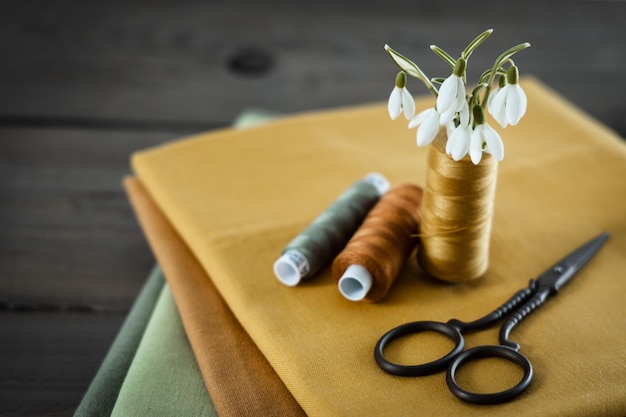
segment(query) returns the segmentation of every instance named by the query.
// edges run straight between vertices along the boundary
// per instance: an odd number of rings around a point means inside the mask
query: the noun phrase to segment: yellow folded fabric
[[[354,181],[375,170],[387,176],[392,183],[406,181],[424,185],[426,149],[415,148],[414,131],[406,130],[406,123],[389,121],[385,105],[379,104],[293,116],[242,131],[229,129],[188,138],[134,154],[132,164],[141,181],[213,279],[230,308],[309,416],[500,415],[505,412],[517,415],[622,416],[626,414],[626,349],[623,342],[626,332],[626,279],[626,147],[617,136],[532,79],[522,80],[529,102],[528,114],[516,127],[500,130],[507,154],[499,169],[489,269],[484,278],[464,284],[448,285],[425,277],[411,259],[386,298],[377,304],[352,303],[341,297],[327,267],[316,279],[294,288],[282,286],[272,274],[272,264],[285,245]],[[511,337],[533,364],[536,377],[528,390],[512,403],[487,407],[463,403],[447,391],[444,373],[415,379],[391,376],[379,369],[373,358],[374,345],[385,331],[404,322],[418,320],[474,320],[492,310],[567,252],[605,229],[612,238],[584,270],[554,298],[515,329]],[[394,358],[410,361],[433,358],[447,346],[434,337],[422,337],[420,346],[405,343],[393,352]],[[502,364],[490,362],[471,372],[472,384],[486,386],[507,378]],[[496,329],[468,336],[467,345],[497,344]],[[433,105],[432,99],[417,100],[418,109]]]

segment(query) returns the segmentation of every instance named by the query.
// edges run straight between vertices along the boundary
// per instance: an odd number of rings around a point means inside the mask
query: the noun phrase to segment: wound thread
[[[343,250],[335,259],[332,266],[332,275],[339,284],[341,293],[350,300],[374,302],[384,298],[416,245],[415,236],[418,230],[419,218],[419,208],[422,198],[422,189],[415,185],[406,183],[393,186],[371,210],[359,228]],[[367,272],[370,284],[369,289],[359,277],[346,272],[350,267],[358,265]],[[356,271],[357,276],[363,271]]]
[[[310,279],[326,265],[341,251],[361,224],[368,213],[386,191],[388,187],[388,182],[382,175],[374,173],[369,175],[364,179],[355,183],[345,191],[321,214],[285,247],[280,258],[274,263],[274,271],[277,278],[286,285],[291,286],[297,285],[301,280]]]
[[[419,242],[418,261],[423,270],[432,276],[445,281],[458,282],[470,280],[479,277],[485,273],[488,267],[489,244],[497,175],[497,161],[490,154],[485,154],[478,165],[474,165],[468,155],[459,161],[455,161],[445,153],[446,134],[445,130],[440,132],[429,148],[427,161],[426,184],[421,212],[420,238]]]

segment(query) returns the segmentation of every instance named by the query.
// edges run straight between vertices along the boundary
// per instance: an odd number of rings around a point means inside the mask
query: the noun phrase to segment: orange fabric
[[[351,183],[369,171],[379,171],[393,182],[424,183],[426,149],[415,149],[414,131],[406,130],[406,123],[390,121],[384,103],[294,116],[242,131],[226,129],[189,138],[134,154],[133,167],[145,187],[197,257],[234,314],[309,416],[500,415],[505,412],[518,415],[619,416],[626,415],[626,347],[626,313],[622,305],[626,296],[626,147],[618,137],[534,80],[522,80],[529,102],[528,114],[516,127],[500,130],[507,153],[499,168],[489,269],[482,279],[457,285],[444,284],[425,277],[411,260],[383,301],[373,304],[351,303],[339,294],[328,267],[317,279],[291,289],[280,284],[272,274],[272,264],[284,246]],[[535,378],[529,389],[513,403],[487,407],[462,403],[448,392],[443,373],[421,378],[392,377],[379,369],[372,356],[375,343],[384,332],[401,323],[416,320],[472,320],[488,313],[560,257],[604,229],[611,233],[611,239],[585,269],[555,297],[513,331],[512,336],[535,366]],[[468,345],[497,343],[496,330],[468,336]],[[500,380],[497,363],[485,367],[496,376],[478,377],[477,383]],[[434,355],[441,344],[428,338],[423,355]],[[399,349],[398,355],[415,357],[416,346]],[[416,101],[418,110],[434,104],[430,97]]]
[[[219,417],[264,416],[290,416],[301,417],[306,415],[269,364],[232,314],[215,288],[210,279],[186,246],[154,204],[139,182],[134,178],[126,178],[124,184],[133,206],[156,257],[162,269],[176,301],[184,327]]]

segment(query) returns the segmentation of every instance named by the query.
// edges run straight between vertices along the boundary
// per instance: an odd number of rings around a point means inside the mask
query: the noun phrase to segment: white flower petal
[[[527,99],[525,94],[519,84],[513,84],[515,85],[510,85],[510,89],[507,95],[506,106],[506,116],[508,123],[512,125],[516,125],[524,114],[525,114],[527,105]]]
[[[433,108],[429,108],[422,111],[415,116],[411,119],[408,125],[408,128],[411,129],[416,127],[420,124],[427,118],[431,111],[437,111]]]
[[[466,102],[465,91],[465,86],[461,77],[456,77],[457,79],[457,92],[454,104],[454,110],[458,113]]]
[[[450,137],[456,127],[453,121],[448,121],[450,122],[445,123],[446,133],[448,138]]]
[[[493,100],[494,97],[499,93],[500,89],[500,87],[496,87],[491,93],[489,96],[487,103],[487,107],[490,112],[492,111],[491,108]]]
[[[454,129],[450,130],[447,125],[446,127],[447,131],[447,137],[448,139],[446,143],[446,148],[445,150],[446,154],[451,155],[452,150],[452,146],[454,142],[455,138],[455,133],[457,129]]]
[[[417,133],[417,146],[425,146],[429,144],[433,141],[436,136],[438,132],[440,127],[439,120],[439,116],[437,112],[433,109],[419,127]]]
[[[451,108],[445,112],[440,114],[440,124],[445,125],[453,121],[456,115],[456,112]]]
[[[401,114],[402,110],[402,92],[400,88],[396,86],[392,91],[389,97],[388,106],[388,110],[390,118],[394,120]]]
[[[454,160],[457,161],[461,160],[468,153],[470,145],[471,133],[471,129],[468,127],[458,127],[453,133],[448,142],[450,145],[450,152],[449,152]]]
[[[402,107],[404,111],[405,119],[410,120],[414,116],[415,112],[415,104],[413,98],[410,93],[406,87],[402,89]]]
[[[499,124],[504,128],[507,126],[508,122],[506,116],[506,101],[508,93],[507,85],[498,91],[496,95],[493,99],[491,105],[488,109],[490,113]]]
[[[487,124],[483,124],[483,129],[484,139],[486,143],[486,148],[489,153],[495,157],[497,161],[501,161],[504,156],[504,146],[502,141],[499,135],[492,127]]]
[[[484,125],[478,125],[474,130],[471,135],[470,142],[470,147],[469,151],[472,162],[476,165],[480,163],[482,156],[482,148],[483,140],[482,129]]]
[[[443,82],[439,89],[436,106],[438,111],[441,113],[445,113],[449,110],[455,105],[455,101],[457,97],[458,91],[458,79],[460,78],[452,74]]]

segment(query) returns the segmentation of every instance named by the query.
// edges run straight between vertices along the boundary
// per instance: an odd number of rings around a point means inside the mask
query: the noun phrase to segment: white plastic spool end
[[[390,184],[388,180],[382,174],[375,172],[369,172],[365,178],[365,181],[373,185],[377,190],[380,196],[384,195],[390,188]]]
[[[353,301],[359,301],[363,300],[369,291],[372,285],[373,279],[369,271],[364,267],[360,265],[350,265],[339,280],[338,287],[341,294],[347,299]]]
[[[310,269],[308,261],[300,252],[294,250],[290,250],[282,254],[279,259],[275,261],[273,268],[275,274],[279,281],[288,286],[297,286],[303,278],[307,275]]]

